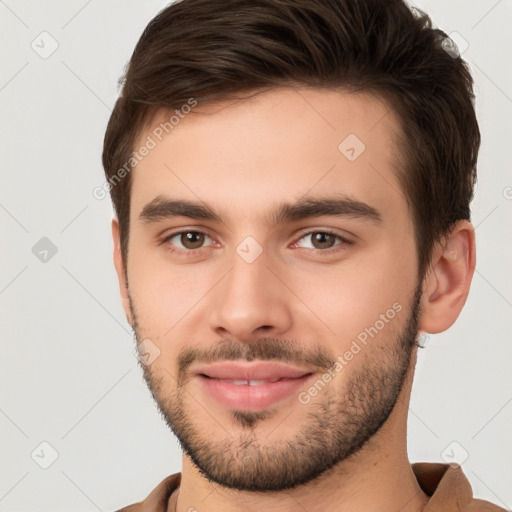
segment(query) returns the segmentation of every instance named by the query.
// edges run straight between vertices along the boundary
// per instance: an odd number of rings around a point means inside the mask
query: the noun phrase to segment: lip
[[[287,364],[274,362],[262,362],[242,363],[234,361],[216,363],[199,367],[195,370],[195,374],[200,376],[205,375],[212,378],[219,379],[248,380],[261,380],[294,379],[302,377],[307,374],[315,372],[314,370],[292,366]]]
[[[199,382],[203,391],[224,407],[231,410],[258,411],[298,394],[301,388],[305,388],[314,377],[315,373],[277,363],[260,363],[245,365],[237,364],[219,363],[197,371],[195,376]],[[241,384],[237,385],[222,379],[237,380],[271,380],[279,378],[276,382],[272,382],[256,385]],[[284,376],[283,372],[293,376]]]

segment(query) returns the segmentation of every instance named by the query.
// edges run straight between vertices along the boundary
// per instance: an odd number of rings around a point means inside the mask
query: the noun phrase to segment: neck
[[[374,437],[357,452],[324,473],[313,481],[295,488],[278,492],[260,493],[232,490],[208,481],[186,455],[183,455],[181,482],[177,502],[176,512],[207,509],[211,512],[234,512],[242,509],[248,512],[271,510],[275,512],[351,512],[361,510],[368,512],[385,512],[391,510],[403,510],[409,512],[421,512],[425,507],[429,498],[421,489],[412,470],[407,454],[406,437],[408,408],[412,383],[412,375],[416,357],[414,355],[408,375],[397,403],[388,420]]]

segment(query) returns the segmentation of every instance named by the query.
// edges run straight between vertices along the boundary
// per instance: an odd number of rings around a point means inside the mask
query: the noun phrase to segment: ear
[[[425,332],[434,334],[447,330],[457,319],[466,301],[474,272],[476,260],[475,234],[473,225],[468,221],[459,221],[442,243],[437,243],[433,253],[430,269],[423,281],[422,309],[419,320],[419,329]]]
[[[114,217],[112,221],[112,233],[114,250],[113,251],[113,255],[114,265],[117,273],[122,304],[128,323],[133,327],[134,323],[129,299],[127,283],[127,273],[122,256],[120,237],[120,230],[118,218]]]

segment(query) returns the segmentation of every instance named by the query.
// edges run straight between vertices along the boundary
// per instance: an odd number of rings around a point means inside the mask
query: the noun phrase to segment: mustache
[[[208,364],[223,361],[239,361],[250,362],[255,360],[279,362],[301,366],[314,366],[321,370],[328,370],[336,361],[323,346],[319,345],[304,347],[291,340],[285,340],[267,337],[242,343],[230,338],[224,338],[209,348],[199,347],[187,347],[178,355],[177,361],[179,377],[184,377],[187,373],[190,366],[194,363]]]

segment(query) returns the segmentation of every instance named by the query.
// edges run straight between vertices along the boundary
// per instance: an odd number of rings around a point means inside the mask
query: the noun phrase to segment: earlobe
[[[433,254],[431,267],[424,280],[423,287],[422,309],[419,321],[419,329],[428,333],[438,333],[447,330],[457,319],[466,301],[474,271],[476,260],[475,237],[473,225],[468,221],[459,221],[441,244],[437,244]]]
[[[117,274],[122,304],[128,323],[133,327],[134,324],[129,297],[128,289],[127,272],[123,259],[122,254],[120,236],[120,228],[118,219],[115,216],[112,221],[113,254],[114,265]]]

